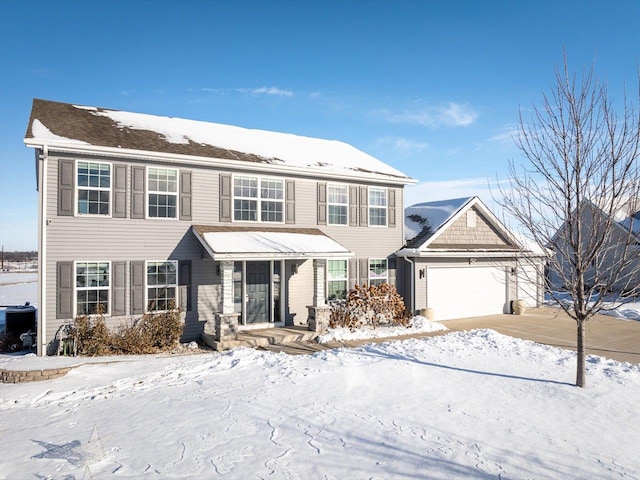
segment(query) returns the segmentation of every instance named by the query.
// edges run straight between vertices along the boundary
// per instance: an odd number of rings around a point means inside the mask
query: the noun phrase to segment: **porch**
[[[236,339],[217,340],[215,335],[203,333],[202,338],[205,343],[217,351],[226,350],[238,347],[266,347],[270,345],[275,345],[292,344],[298,342],[309,342],[314,340],[320,333],[311,331],[305,326],[286,327],[243,330],[238,331]]]

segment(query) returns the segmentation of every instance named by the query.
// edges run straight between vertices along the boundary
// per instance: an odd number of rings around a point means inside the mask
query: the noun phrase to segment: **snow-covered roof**
[[[244,162],[251,162],[257,166],[267,166],[293,169],[313,173],[387,179],[396,183],[415,183],[415,181],[396,169],[344,142],[207,122],[137,113],[34,99],[31,115],[24,142],[31,146],[46,144],[50,146],[76,148],[101,147],[106,150],[151,152]]]
[[[193,226],[195,234],[212,258],[217,260],[226,259],[273,259],[282,258],[349,257],[354,254],[319,230],[309,228],[303,229],[290,228],[242,227]]]
[[[437,232],[443,225],[474,197],[465,197],[454,199],[419,203],[406,208],[405,211],[405,240],[409,243],[417,241],[421,243]]]

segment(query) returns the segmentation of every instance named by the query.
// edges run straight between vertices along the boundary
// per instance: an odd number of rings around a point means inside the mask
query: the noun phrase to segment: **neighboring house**
[[[640,281],[640,199],[630,199],[618,210],[613,218],[609,218],[605,212],[590,202],[584,202],[580,209],[581,223],[583,227],[585,245],[592,240],[591,232],[597,231],[602,228],[607,229],[606,241],[597,247],[600,253],[592,263],[586,274],[586,283],[587,288],[598,285],[611,285],[611,290],[621,293],[633,293],[637,295]],[[551,240],[549,247],[554,253],[552,260],[549,264],[548,279],[551,286],[557,288],[564,288],[565,279],[571,278],[568,263],[572,255],[569,251],[565,251],[565,240],[568,236],[566,222],[556,233]],[[610,275],[616,275],[615,282]],[[623,265],[620,270],[616,267]],[[596,232],[596,238],[600,236]],[[591,250],[592,246],[586,249]]]
[[[148,312],[162,310],[175,301],[185,313],[183,341],[204,338],[210,343],[236,338],[237,329],[312,323],[327,319],[326,298],[343,297],[355,283],[396,283],[395,253],[403,244],[403,187],[413,179],[345,143],[210,123],[67,104],[35,99],[24,142],[35,149],[39,203],[39,278],[38,355],[54,352],[56,331],[79,315],[90,314],[102,307],[109,327]]]
[[[404,258],[411,268],[405,268],[406,278],[405,301],[416,311],[427,308],[431,309],[435,320],[441,320],[506,313],[511,313],[511,300],[522,299],[530,306],[538,306],[543,300],[544,255],[525,248],[507,228],[496,218],[478,197],[456,199],[416,204],[405,209],[405,230],[406,244],[396,255]]]

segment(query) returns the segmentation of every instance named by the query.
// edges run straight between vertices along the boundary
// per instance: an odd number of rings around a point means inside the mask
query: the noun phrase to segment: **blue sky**
[[[38,98],[292,133],[347,142],[419,180],[419,184],[406,190],[406,204],[478,194],[490,204],[489,182],[506,178],[508,160],[521,158],[510,137],[521,109],[526,113],[553,81],[554,65],[561,63],[565,47],[571,67],[581,70],[596,59],[596,74],[608,80],[611,96],[621,99],[624,80],[635,89],[640,53],[640,0],[442,1],[162,1],[0,1],[0,243],[8,250],[37,248],[37,201],[33,152],[22,144],[33,97]]]

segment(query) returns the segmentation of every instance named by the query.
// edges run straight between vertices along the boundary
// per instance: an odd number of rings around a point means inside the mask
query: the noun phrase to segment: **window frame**
[[[327,189],[326,198],[327,202],[326,206],[327,210],[326,217],[327,221],[327,225],[338,226],[349,226],[349,200],[350,202],[349,193],[349,185],[345,184],[337,183],[327,183]],[[345,211],[344,219],[344,223],[336,223],[331,221],[331,216],[330,207],[332,206],[337,206],[344,207]],[[339,188],[345,190],[345,197],[346,199],[344,203],[332,202],[330,200],[331,196],[330,189],[332,188]]]
[[[389,283],[389,263],[387,258],[368,258],[368,282],[369,286],[373,285],[372,280],[378,281],[379,280],[383,280],[382,282],[374,284],[377,286],[383,283]],[[380,276],[379,274],[374,274],[372,277],[372,262],[384,262],[385,265],[384,276]]]
[[[239,175],[232,175],[231,184],[231,190],[232,222],[244,223],[285,224],[286,211],[286,183],[284,178],[280,177],[249,175],[237,174]],[[256,219],[252,220],[236,219],[236,200],[256,201]],[[241,196],[237,196],[235,190],[236,186],[235,184],[236,180],[241,178],[251,179],[256,181],[256,197]],[[271,221],[262,219],[263,211],[263,203],[276,202],[281,205],[280,214],[281,220]],[[279,182],[281,187],[280,190],[282,194],[280,199],[276,198],[262,197],[263,182]]]
[[[149,309],[149,288],[167,288],[174,287],[174,297],[173,299],[176,304],[176,308],[178,307],[179,295],[179,265],[177,260],[146,260],[144,274],[145,282],[144,289],[145,302],[144,311],[147,313],[159,313],[168,311],[168,309]],[[165,283],[149,284],[149,273],[148,269],[150,264],[174,264],[175,280],[175,284],[169,283]],[[166,295],[163,300],[167,300]],[[157,300],[158,296],[153,300]]]
[[[112,162],[83,160],[76,160],[74,167],[74,213],[76,216],[87,217],[98,217],[109,218],[112,216],[113,200],[113,173],[114,171]],[[81,163],[103,165],[109,166],[109,188],[102,187],[80,186],[79,177],[79,166]],[[108,213],[104,214],[98,213],[86,213],[80,212],[79,206],[80,200],[80,190],[87,191],[108,192],[109,196],[108,209]]]
[[[370,186],[367,193],[368,197],[368,225],[374,227],[388,227],[388,191],[387,187],[376,187]],[[372,212],[375,210],[384,210],[384,224],[374,223],[372,221]],[[385,194],[379,198],[384,198],[384,205],[374,205],[372,201],[372,195],[373,191],[382,192]]]
[[[145,219],[162,220],[168,220],[170,221],[179,219],[180,182],[180,174],[178,168],[169,167],[147,166],[145,170],[145,197],[146,202],[145,209]],[[149,186],[149,178],[151,169],[170,171],[174,171],[176,176],[176,188],[175,192],[162,191],[158,190],[152,190]],[[170,195],[175,197],[175,216],[171,217],[155,216],[150,216],[150,210],[151,206],[150,197],[152,195]]]
[[[348,259],[335,258],[327,259],[326,268],[326,297],[328,302],[340,300],[343,300],[339,298],[330,299],[330,284],[333,282],[344,282],[345,288],[345,300],[348,295],[349,289],[349,263]],[[344,262],[345,268],[344,270],[345,274],[345,278],[330,278],[330,262],[333,261]]]
[[[78,291],[89,291],[91,290],[102,291],[107,291],[106,311],[101,314],[107,317],[111,315],[111,290],[112,282],[111,278],[112,274],[112,261],[102,260],[95,261],[93,260],[79,260],[73,262],[73,313],[73,317],[75,318],[79,315],[94,316],[98,314],[94,313],[79,313],[78,304]],[[107,264],[107,285],[99,285],[95,287],[78,287],[78,265],[82,264]],[[98,301],[97,304],[103,303]]]

